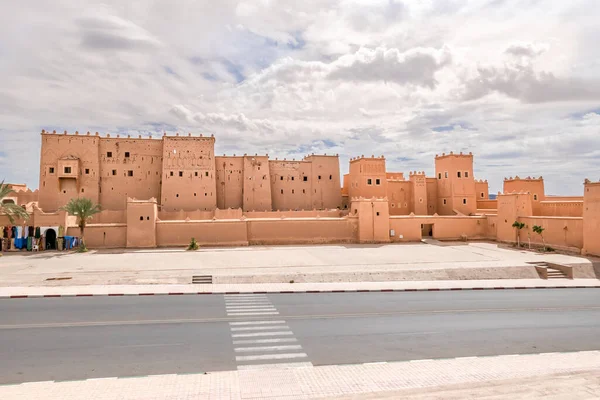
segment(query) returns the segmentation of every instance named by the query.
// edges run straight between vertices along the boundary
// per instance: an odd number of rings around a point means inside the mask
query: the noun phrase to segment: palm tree
[[[517,243],[517,247],[521,248],[520,247],[520,230],[524,228],[525,226],[525,224],[521,222],[515,221],[514,222],[512,225],[512,227],[516,228]]]
[[[77,223],[80,229],[81,239],[79,250],[83,252],[87,250],[84,237],[84,231],[88,220],[94,215],[100,212],[100,207],[98,204],[94,204],[91,199],[85,198],[73,198],[64,206],[60,209],[66,211],[70,214],[77,216]]]
[[[542,227],[537,225],[534,225],[532,228],[533,232],[534,232],[540,235],[543,243],[543,249],[546,250],[545,241],[543,235],[543,231],[546,229]]]
[[[6,214],[11,224],[15,224],[15,219],[22,219],[26,220],[30,217],[26,210],[22,207],[16,204],[12,203],[3,203],[3,199],[15,191],[2,181],[0,184],[0,213]]]

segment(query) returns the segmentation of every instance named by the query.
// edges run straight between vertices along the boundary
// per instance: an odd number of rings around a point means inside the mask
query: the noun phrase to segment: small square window
[[[293,195],[295,193],[294,189],[292,189],[291,192]]]
[[[438,173],[438,179],[441,179],[442,178],[442,174],[440,173]]]
[[[142,217],[144,216],[140,216],[140,221],[143,221],[144,218]]]
[[[125,158],[129,158],[130,156],[130,152],[125,152]]]
[[[483,192],[481,192],[480,196],[481,194],[481,198],[484,198],[485,197]]]
[[[87,167],[85,170],[85,174],[89,174],[90,172],[90,171]]]
[[[84,193],[84,188],[83,189],[82,187],[81,192]]]
[[[463,204],[467,205],[465,204],[467,204],[467,199],[463,199]]]
[[[283,190],[282,188],[280,192],[281,192],[281,193],[282,195],[284,191]]]
[[[107,157],[110,158],[112,157],[112,152],[110,151],[107,152]]]
[[[368,185],[372,185],[372,179],[368,178],[370,179],[367,179],[367,183]]]
[[[292,175],[291,180],[294,181],[294,177]]]
[[[179,177],[183,177],[183,171],[179,171]]]
[[[173,176],[174,175],[173,171],[170,171],[170,176]]]
[[[318,178],[318,180],[321,180],[321,175],[319,175]]]
[[[64,167],[64,173],[66,174],[70,174],[71,172],[71,167]]]
[[[282,181],[284,179],[283,176],[280,176],[280,180]]]
[[[198,173],[197,170],[195,173],[195,177],[198,177]]]
[[[534,194],[533,199],[537,201],[537,194]]]
[[[447,200],[445,199],[443,199],[443,204],[446,205],[447,204]]]
[[[457,177],[460,178],[461,178],[461,173],[459,170],[457,173]]]
[[[194,197],[197,197],[197,193],[194,193]]]
[[[464,177],[467,178],[469,177],[469,172],[467,171],[464,172]]]
[[[380,185],[380,179],[376,179],[375,183],[376,181],[376,185]]]
[[[176,194],[177,199],[179,196],[179,194]]]
[[[148,215],[146,218],[149,222],[150,219]]]
[[[127,174],[129,177],[133,177],[133,170],[129,170],[127,173]]]
[[[376,216],[379,216],[380,214],[380,212],[376,212]]]
[[[329,175],[329,179],[332,180],[332,175]]]
[[[112,171],[112,175],[115,176],[117,174],[117,170],[113,169]]]
[[[49,173],[52,174],[54,173],[54,167],[49,167]]]
[[[302,192],[305,193],[305,189],[304,188]]]
[[[308,181],[308,177],[306,176],[304,176],[303,179],[304,182],[307,182]]]
[[[445,178],[448,178],[448,172],[445,172]]]
[[[207,170],[205,173],[206,178],[207,177],[209,176],[209,172]]]
[[[205,193],[205,197],[209,196],[208,195],[206,191]]]

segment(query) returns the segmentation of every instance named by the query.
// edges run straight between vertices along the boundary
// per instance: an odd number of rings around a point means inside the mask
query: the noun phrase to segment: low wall
[[[394,230],[394,236],[389,237],[392,242],[411,242],[420,241],[422,238],[421,225],[423,222],[419,219],[409,216],[390,216],[390,230]]]
[[[498,202],[496,201],[498,200],[477,200],[476,205],[477,203],[477,209],[497,209]]]
[[[544,201],[583,201],[583,196],[560,196],[546,195]]]
[[[583,218],[579,217],[520,217],[519,221],[526,224],[527,227],[520,231],[520,240],[524,243],[528,243],[528,232],[530,236],[532,244],[542,245],[542,240],[539,234],[534,233],[532,229],[535,224],[544,228],[543,236],[547,245],[559,249],[577,251],[583,247]]]
[[[540,216],[556,216],[583,217],[583,200],[578,200],[576,201],[544,201],[540,202]]]
[[[460,240],[465,236],[469,239],[495,239],[495,216],[491,226],[487,216],[398,216],[390,216],[390,229],[394,229],[395,236],[390,238],[393,242],[414,241],[419,241],[422,237],[421,225],[433,224],[432,235],[433,239],[446,240]]]
[[[247,211],[243,213],[246,218],[279,218],[283,217],[288,218],[308,218],[325,217],[338,218],[344,215],[348,215],[348,211],[344,211],[336,209],[331,210],[302,210],[294,211],[296,210],[280,211]]]
[[[237,220],[192,220],[188,221],[158,221],[156,224],[156,241],[158,247],[171,246],[184,246],[189,244],[192,237],[201,245],[247,245],[248,243],[245,221]]]
[[[86,245],[90,248],[122,248],[126,247],[127,239],[127,225],[123,223],[124,224],[88,224],[85,229],[85,235]],[[80,236],[79,228],[75,227],[69,227],[67,230],[67,236]]]
[[[182,210],[178,211],[158,211],[158,218],[162,221],[185,221],[186,219],[195,220],[212,220],[215,215],[215,211],[204,211],[200,210],[192,211],[185,211]]]
[[[248,227],[248,239],[251,244],[303,244],[326,243],[349,243],[357,241],[358,225],[358,220],[354,218],[309,218],[299,219],[250,219],[246,220]]]
[[[103,210],[99,213],[94,215],[88,222],[94,224],[121,223],[126,223],[127,218],[127,214],[126,210]]]

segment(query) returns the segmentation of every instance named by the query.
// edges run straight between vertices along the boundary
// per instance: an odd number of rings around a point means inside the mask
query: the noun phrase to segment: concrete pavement
[[[17,298],[93,296],[117,296],[180,295],[246,293],[320,293],[333,292],[337,293],[350,292],[394,292],[431,291],[486,290],[576,288],[600,288],[600,279],[554,280],[528,279],[501,279],[503,280],[415,281],[387,282],[343,282],[321,283],[283,283],[261,284],[192,284],[119,285],[46,286],[12,287],[0,287],[0,299]]]
[[[535,291],[469,291],[461,292],[250,295],[66,298],[8,300],[0,301],[0,383],[97,378],[138,375],[192,373],[254,368],[367,363],[454,357],[467,357],[549,352],[597,350],[600,333],[600,310],[595,289],[564,289]]]
[[[4,400],[38,399],[43,400],[94,400],[203,399],[235,400],[250,399],[287,399],[342,398],[346,399],[403,398],[428,398],[440,394],[437,398],[513,398],[536,399],[541,398],[568,399],[590,399],[599,397],[600,351],[585,352],[514,355],[405,362],[294,368],[271,370],[246,370],[184,375],[174,374],[123,379],[113,378],[63,382],[42,382],[0,386],[0,397]]]
[[[297,283],[405,281],[423,280],[539,279],[533,263],[545,261],[574,267],[576,278],[597,278],[592,262],[587,258],[557,254],[544,254],[503,247],[495,243],[461,243],[431,244],[419,243],[380,245],[263,246],[228,248],[203,248],[196,252],[187,252],[181,249],[121,250],[92,252],[85,254],[52,252],[7,254],[0,261],[0,286],[56,286],[114,284],[188,284],[194,275],[209,275],[215,284],[286,283],[292,280]]]

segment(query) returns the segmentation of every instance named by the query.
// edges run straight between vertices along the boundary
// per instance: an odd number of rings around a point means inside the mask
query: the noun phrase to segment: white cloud
[[[6,4],[0,18],[0,52],[0,178],[38,186],[39,130],[46,129],[133,133],[191,132],[216,135],[217,153],[265,153],[281,157],[298,157],[310,152],[339,153],[343,161],[358,154],[385,154],[390,169],[433,171],[433,156],[439,152],[473,151],[477,178],[489,178],[492,190],[499,190],[503,175],[545,175],[549,192],[580,194],[583,177],[591,177],[599,169],[600,55],[596,41],[600,34],[600,3],[594,0],[559,1],[481,0],[267,0],[179,1],[177,7],[168,2],[68,0],[51,3],[35,0]]]

